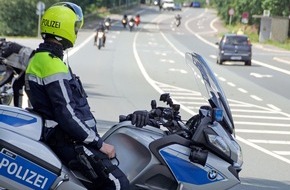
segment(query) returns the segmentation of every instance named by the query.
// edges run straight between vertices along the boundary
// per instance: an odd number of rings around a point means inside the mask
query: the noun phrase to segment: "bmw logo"
[[[217,179],[216,178],[218,174],[216,170],[210,170],[208,173],[208,178],[211,180]]]

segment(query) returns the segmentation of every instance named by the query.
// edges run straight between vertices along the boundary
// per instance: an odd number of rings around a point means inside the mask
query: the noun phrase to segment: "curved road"
[[[130,113],[138,109],[150,109],[150,99],[158,99],[161,92],[170,92],[175,100],[182,105],[184,119],[189,118],[202,102],[197,101],[193,105],[187,98],[190,83],[183,81],[186,74],[183,66],[185,53],[194,51],[204,56],[210,63],[221,83],[229,100],[235,122],[237,138],[243,150],[244,158],[244,165],[240,175],[242,184],[233,189],[258,190],[273,189],[286,190],[290,189],[289,171],[290,167],[290,130],[289,91],[285,81],[289,81],[290,59],[289,52],[276,48],[262,46],[258,44],[253,44],[253,57],[252,66],[248,67],[241,63],[234,63],[228,62],[223,65],[216,65],[217,46],[214,44],[219,40],[221,28],[214,10],[185,8],[180,13],[182,17],[182,24],[177,29],[173,23],[176,12],[164,11],[160,13],[157,7],[142,7],[141,9],[128,13],[134,15],[140,12],[141,18],[141,24],[131,32],[127,29],[122,28],[120,21],[122,15],[111,15],[115,22],[112,28],[107,34],[107,40],[106,47],[100,50],[93,46],[93,40],[94,34],[92,30],[82,30],[79,35],[76,47],[68,51],[67,60],[73,69],[81,78],[88,94],[91,107],[99,123],[99,129],[101,133],[118,120],[118,115]],[[40,40],[18,40],[18,42],[34,47]]]

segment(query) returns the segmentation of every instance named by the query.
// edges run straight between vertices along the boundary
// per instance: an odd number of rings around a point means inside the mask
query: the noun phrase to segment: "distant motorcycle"
[[[135,18],[135,23],[138,28],[139,25],[141,20],[140,19],[140,15],[138,13]]]
[[[104,24],[105,25],[105,29],[108,31],[110,28],[110,24],[107,20]]]
[[[129,24],[129,28],[131,32],[133,29],[135,24],[135,20],[134,19],[130,19]]]
[[[100,51],[101,47],[105,46],[104,45],[104,41],[103,43],[104,38],[104,34],[105,35],[103,31],[100,31],[96,32],[96,33],[94,45],[96,45]]]
[[[175,17],[175,21],[176,27],[179,27],[181,23],[181,16],[179,14]]]
[[[124,28],[126,28],[128,21],[127,16],[125,14],[121,21]]]
[[[104,23],[105,29],[107,31],[109,31],[111,26],[110,20],[106,19]]]

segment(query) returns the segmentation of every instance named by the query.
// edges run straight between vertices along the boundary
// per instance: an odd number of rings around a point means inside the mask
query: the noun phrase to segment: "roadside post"
[[[229,25],[231,25],[232,19],[233,14],[234,16],[234,9],[232,8],[230,8],[228,12],[229,16],[230,16],[229,19]]]
[[[249,21],[249,12],[243,12],[242,15],[241,23],[243,24],[243,33],[246,29],[247,25]]]
[[[241,22],[244,24],[248,24],[249,17],[249,13],[248,12],[244,12],[243,11],[242,16]]]
[[[40,0],[37,4],[36,10],[36,14],[39,16],[38,19],[38,33],[37,35],[39,39],[40,37],[40,27],[41,17],[44,12],[45,8],[45,4],[42,2]]]

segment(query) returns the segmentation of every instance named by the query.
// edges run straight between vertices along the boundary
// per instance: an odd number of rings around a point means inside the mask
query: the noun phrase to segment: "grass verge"
[[[267,40],[266,42],[259,42],[259,38],[258,29],[256,26],[252,26],[248,25],[236,24],[238,25],[229,25],[225,26],[227,29],[233,33],[236,33],[241,28],[244,33],[244,34],[248,35],[252,43],[257,43],[270,45],[281,48],[286,50],[290,50],[290,38],[289,38],[283,43],[271,40]]]

